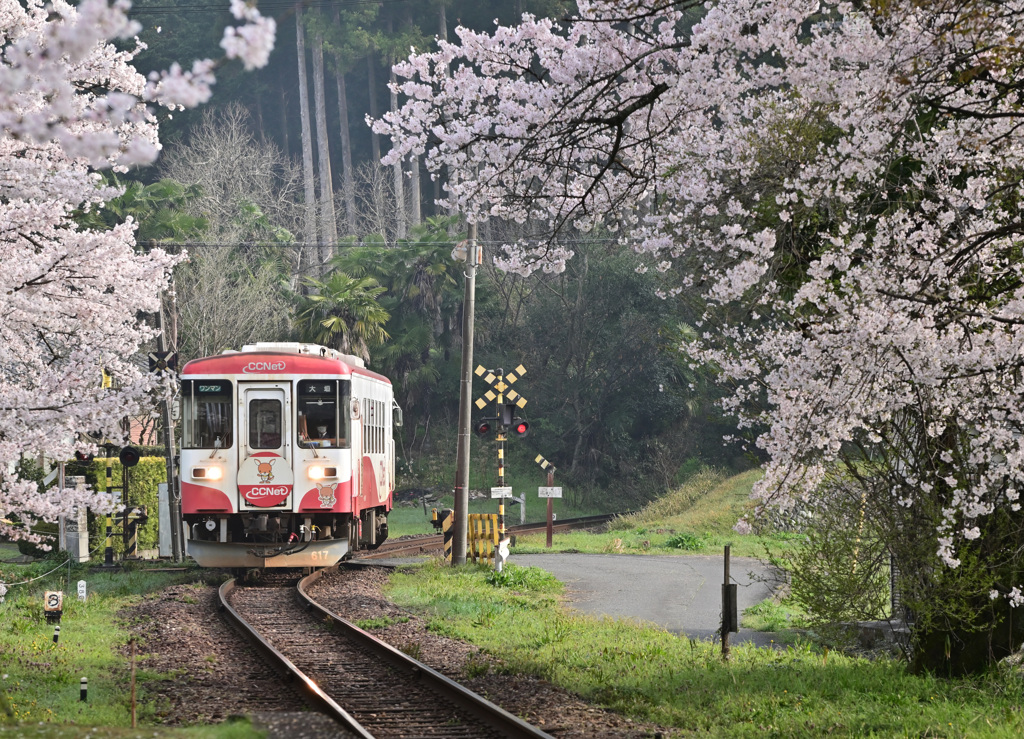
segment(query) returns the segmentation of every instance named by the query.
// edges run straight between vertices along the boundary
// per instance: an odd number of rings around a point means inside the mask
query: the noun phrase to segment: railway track
[[[499,737],[547,739],[551,737],[325,609],[306,594],[306,588],[322,575],[323,569],[301,579],[295,574],[289,579],[276,573],[268,581],[258,586],[238,586],[233,579],[220,587],[221,604],[227,616],[283,674],[288,675],[315,708],[331,717],[355,737],[363,739],[396,737],[483,738]]]
[[[443,537],[440,533],[384,542],[378,549],[357,553],[353,559],[362,560],[380,559],[403,556],[415,556],[421,554],[434,554],[443,548]],[[552,531],[557,532],[592,527],[609,522],[620,514],[603,514],[560,520],[553,522]],[[517,525],[508,527],[508,531],[514,535],[521,535],[546,532],[547,523],[543,522]]]

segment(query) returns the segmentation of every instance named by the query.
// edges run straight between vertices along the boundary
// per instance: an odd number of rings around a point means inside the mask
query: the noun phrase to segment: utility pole
[[[174,562],[183,562],[181,497],[176,484],[174,458],[175,454],[173,421],[171,413],[171,399],[165,395],[161,405],[161,411],[165,445],[165,459],[171,532],[172,557]],[[161,353],[167,353],[167,342],[163,316],[163,300],[159,312],[159,333],[157,337],[158,349]]]
[[[482,254],[477,245],[477,224],[469,223],[465,250],[465,286],[462,333],[462,351],[456,481],[454,496],[454,530],[452,552],[452,565],[465,564],[468,533],[468,520],[470,453],[470,435],[472,392],[476,268],[482,261]],[[457,257],[459,250],[458,246],[453,256]]]

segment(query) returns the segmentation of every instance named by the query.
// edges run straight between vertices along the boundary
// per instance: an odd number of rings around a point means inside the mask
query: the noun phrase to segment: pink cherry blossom
[[[683,5],[655,0],[580,0],[578,18],[564,23],[524,16],[522,24],[483,34],[460,27],[457,40],[395,66],[405,105],[371,124],[394,141],[388,162],[419,153],[433,172],[450,171],[444,202],[476,221],[498,219],[528,225],[545,240],[506,244],[496,263],[510,271],[559,270],[572,255],[558,245],[566,230],[621,229],[624,241],[708,307],[701,339],[684,347],[693,360],[716,368],[734,391],[724,404],[769,460],[756,494],[783,507],[820,494],[828,474],[855,449],[886,482],[876,487],[896,509],[939,505],[936,559],[958,568],[960,548],[981,537],[986,518],[1001,509],[1019,510],[1016,492],[1024,482],[1024,271],[1019,242],[1024,135],[1017,93],[1024,52],[1018,40],[1022,3],[887,4],[884,8],[803,0],[721,0],[684,15]]]
[[[109,41],[133,36],[138,27],[126,17],[127,1],[84,0],[75,6],[61,0],[0,0],[0,29],[3,35],[0,71],[0,351],[0,536],[39,539],[11,522],[13,516],[26,526],[40,519],[52,520],[79,504],[104,512],[113,504],[107,495],[52,489],[42,493],[32,481],[19,479],[13,470],[22,456],[66,459],[83,446],[78,435],[87,431],[120,441],[120,418],[145,403],[158,384],[134,359],[155,331],[138,316],[158,310],[160,293],[177,258],[157,248],[143,253],[135,244],[135,224],[130,221],[105,231],[82,228],[74,219],[75,213],[93,211],[118,192],[99,186],[98,169],[126,170],[130,165],[152,163],[160,149],[155,115],[149,104],[196,105],[208,98],[214,62],[196,61],[187,74],[177,66],[148,83],[131,65],[138,50],[119,51]],[[235,15],[246,22],[231,37],[245,39],[232,50],[249,66],[264,62],[273,40],[273,28],[251,7]],[[104,370],[113,377],[113,388],[100,387]]]

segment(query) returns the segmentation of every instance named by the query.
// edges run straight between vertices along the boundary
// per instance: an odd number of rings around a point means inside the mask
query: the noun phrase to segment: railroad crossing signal
[[[478,409],[483,410],[488,402],[496,402],[500,405],[508,404],[523,409],[528,401],[510,387],[527,372],[521,364],[512,372],[505,375],[497,375],[480,365],[474,370],[477,376],[483,377],[484,381],[491,385],[493,389],[486,392],[482,398],[478,398],[475,402]]]
[[[149,363],[149,371],[157,373],[167,371],[172,371],[176,369],[176,353],[167,351],[158,351],[149,353],[148,357]]]
[[[509,431],[514,435],[520,437],[527,435],[529,428],[529,423],[515,415],[517,410],[525,407],[527,400],[510,387],[527,372],[521,364],[512,372],[503,375],[499,369],[497,374],[481,366],[476,367],[475,374],[483,378],[492,388],[486,391],[483,396],[475,401],[476,408],[482,410],[491,402],[497,403],[496,416],[478,420],[474,425],[474,429],[478,435],[485,436],[496,427],[500,432]]]

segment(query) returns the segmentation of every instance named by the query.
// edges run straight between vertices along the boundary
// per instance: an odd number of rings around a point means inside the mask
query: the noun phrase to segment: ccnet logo
[[[284,486],[254,486],[245,493],[246,497],[261,497],[282,495],[288,493],[288,487]]]
[[[272,372],[284,371],[286,368],[286,362],[282,360],[277,362],[271,361],[251,361],[242,368],[242,372],[247,374],[249,373]]]

